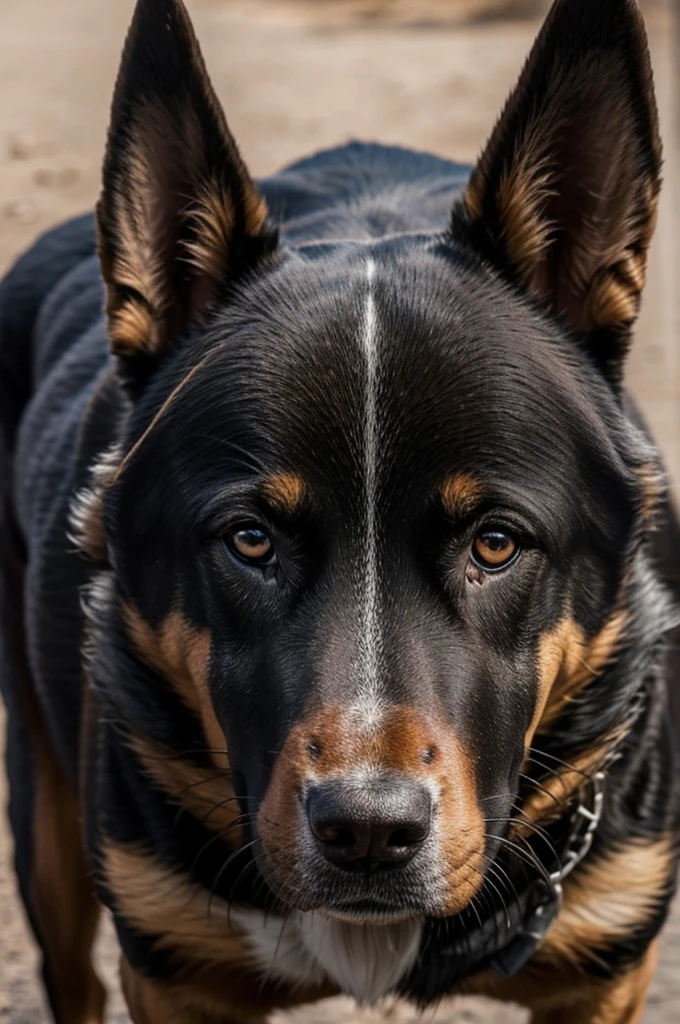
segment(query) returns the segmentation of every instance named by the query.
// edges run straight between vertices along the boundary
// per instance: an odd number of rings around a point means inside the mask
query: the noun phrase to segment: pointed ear
[[[190,21],[181,0],[139,0],[125,46],[114,96],[103,178],[103,190],[97,209],[100,260],[107,291],[108,329],[114,353],[120,356],[126,376],[144,375],[178,332],[247,270],[276,246],[276,233],[268,226],[266,205],[248,173],[210,83]]]
[[[661,152],[650,62],[643,22],[635,0],[556,0],[454,215],[452,231],[457,242],[470,244],[508,277],[546,303],[553,314],[562,316],[588,347],[598,365],[615,385],[619,382],[645,278],[647,252],[653,234],[660,181]]]

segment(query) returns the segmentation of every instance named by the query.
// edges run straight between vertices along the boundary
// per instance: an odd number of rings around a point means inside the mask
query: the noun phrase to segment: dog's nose
[[[318,846],[327,860],[339,867],[348,870],[372,869],[383,870],[402,865],[414,857],[429,835],[432,815],[432,804],[429,790],[417,781],[404,777],[391,776],[362,785],[357,780],[335,779],[316,784],[309,791],[307,809],[309,824]]]

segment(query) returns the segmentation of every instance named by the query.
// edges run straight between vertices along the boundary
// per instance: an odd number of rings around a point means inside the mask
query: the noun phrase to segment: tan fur
[[[157,947],[174,954],[181,969],[173,979],[162,982],[144,978],[123,959],[121,967],[123,990],[134,1024],[184,1024],[198,1022],[209,1024],[260,1024],[273,1009],[312,1001],[330,993],[327,987],[320,991],[300,984],[293,989],[283,983],[270,983],[263,979],[260,966],[240,930],[231,923],[228,906],[219,899],[210,899],[208,891],[190,881],[187,876],[164,866],[140,844],[119,845],[109,844],[103,850],[103,871],[124,919],[143,933],[157,936]]]
[[[262,232],[268,215],[266,203],[247,172],[210,83],[192,27],[187,18],[184,29],[191,51],[191,64],[214,125],[213,131],[223,150],[224,168],[231,167],[231,173],[223,174],[210,168],[204,129],[195,111],[188,105],[181,108],[166,107],[161,97],[140,102],[134,112],[134,124],[126,140],[125,190],[115,186],[106,190],[98,207],[100,229],[99,250],[103,276],[106,283],[109,334],[115,354],[156,353],[165,346],[179,324],[174,273],[168,273],[169,264],[183,258],[195,271],[192,295],[200,308],[230,279],[238,203],[245,235],[252,237]],[[111,247],[107,239],[113,233],[116,243]]]
[[[566,996],[566,1005],[559,1005],[556,997],[548,1008],[537,1010],[532,1019],[532,1024],[640,1024],[644,1013],[647,991],[657,963],[659,942],[655,940],[649,948],[643,961],[624,975],[611,981],[606,981],[583,983]]]
[[[303,479],[297,474],[290,472],[279,472],[265,481],[263,488],[266,497],[281,511],[291,514],[298,510],[305,496],[305,485]]]
[[[537,266],[544,257],[550,240],[553,224],[545,214],[545,208],[552,189],[552,179],[546,168],[547,161],[538,148],[538,141],[529,137],[522,151],[517,154],[515,162],[503,172],[496,193],[503,239],[506,244],[509,257],[520,272],[520,276],[527,284],[531,281]]]
[[[279,982],[269,983],[258,974],[238,965],[198,965],[186,968],[172,980],[162,981],[145,978],[122,957],[120,979],[133,1024],[243,1024],[264,1024],[273,1009],[283,1009],[309,1003],[333,994],[331,987],[289,986]]]
[[[638,315],[641,294],[645,285],[647,257],[657,222],[660,179],[650,181],[635,183],[644,194],[637,197],[638,208],[631,194],[628,198],[628,206],[624,209],[619,233],[610,255],[610,266],[603,268],[600,278],[595,281],[588,296],[587,311],[588,318],[595,326],[604,327],[614,324],[630,325]],[[657,136],[657,159],[661,161],[661,143]]]
[[[658,465],[653,463],[649,463],[640,467],[637,472],[639,484],[640,502],[640,509],[642,518],[648,528],[654,528],[656,524],[656,516],[663,496],[664,482],[662,473]]]
[[[658,840],[628,840],[625,845],[600,857],[589,857],[574,875],[565,882],[563,906],[557,919],[546,937],[540,956],[579,965],[589,960],[606,961],[606,948],[629,936],[636,925],[652,915],[656,901],[667,898],[672,883],[673,867],[673,844],[669,836]]]
[[[186,218],[193,224],[194,234],[192,240],[185,243],[185,248],[194,267],[206,275],[216,284],[227,285],[230,267],[229,253],[232,247],[236,215],[232,199],[226,194],[218,181],[212,180],[200,188],[196,199],[187,211]],[[244,191],[242,198],[244,205],[245,231],[250,237],[258,236],[264,227],[268,216],[268,208],[264,199],[251,183]]]
[[[101,862],[103,875],[116,900],[117,908],[127,922],[144,933],[156,935],[158,947],[172,951],[191,960],[236,966],[255,965],[241,932],[228,922],[228,906],[219,899],[210,900],[208,891],[191,881],[188,876],[165,866],[140,844],[117,845],[104,843]]]
[[[179,612],[171,612],[158,630],[154,631],[130,605],[124,605],[123,612],[128,633],[139,655],[173,687],[184,704],[197,715],[202,724],[208,750],[214,763],[220,768],[229,768],[225,738],[214,711],[208,687],[210,652],[210,635],[208,630],[197,630],[182,619]]]
[[[467,473],[459,472],[446,479],[440,489],[441,500],[445,510],[451,516],[461,516],[469,513],[483,497],[483,491],[480,482],[473,476]]]
[[[140,975],[123,957],[120,971],[121,985],[133,1024],[209,1024],[264,1024],[264,1018],[260,1015],[253,1017],[246,1012],[224,1017],[225,1006],[200,998],[193,985],[158,982]]]
[[[656,966],[659,942],[655,939],[640,962],[622,975],[611,978],[588,975],[582,969],[571,964],[557,964],[537,958],[512,979],[503,979],[498,975],[488,971],[477,974],[459,986],[458,991],[465,994],[484,995],[500,1000],[524,1005],[532,1011],[531,1024],[639,1024],[642,1018],[647,991]]]
[[[112,251],[107,248],[102,231],[98,231],[98,249],[103,278],[108,287],[106,306],[109,334],[114,352],[121,355],[139,351],[151,354],[158,350],[163,340],[162,321],[172,300],[165,278],[164,258],[161,241],[168,230],[156,199],[167,173],[167,167],[157,166],[154,154],[164,151],[163,142],[165,133],[175,131],[164,112],[155,106],[146,103],[137,113],[137,129],[127,151],[127,186],[125,196],[118,191],[107,192],[98,205],[99,220],[115,225],[116,243]],[[109,209],[104,209],[104,197]]]
[[[551,133],[543,122],[539,121],[531,125],[515,146],[514,152],[503,168],[496,184],[491,179],[490,153],[491,143],[474,170],[464,193],[464,205],[469,218],[474,221],[482,220],[486,203],[492,198],[499,219],[502,239],[509,259],[524,283],[529,284],[535,274],[538,265],[544,257],[550,241],[553,225],[546,213],[548,201],[554,190],[555,183],[550,168],[549,144],[552,140]]]
[[[625,632],[627,621],[627,613],[618,610],[593,639],[587,640],[580,626],[568,615],[541,638],[538,654],[538,688],[539,694],[533,719],[525,738],[525,747],[530,745],[536,732],[546,730],[578,695],[603,672],[614,657]]]
[[[202,188],[188,215],[192,222],[195,230],[195,239],[184,244],[193,266],[216,282],[225,283],[229,267],[228,255],[232,242],[235,219],[233,204],[221,192],[219,186],[215,181]]]
[[[131,734],[126,741],[142,763],[147,773],[172,801],[200,820],[212,831],[220,834],[225,845],[236,848],[244,842],[243,826],[236,824],[240,816],[240,808],[235,796],[230,773],[226,769],[216,770],[201,768],[181,757],[171,750],[143,736]]]
[[[637,314],[645,278],[647,255],[656,222],[660,178],[661,152],[651,72],[645,49],[643,24],[638,25],[642,75],[639,100],[648,115],[651,150],[641,155],[638,123],[626,93],[624,62],[585,52],[576,65],[571,57],[562,58],[558,46],[549,65],[545,59],[546,38],[557,31],[553,22],[563,14],[554,7],[464,192],[463,209],[467,222],[484,231],[484,220],[489,214],[499,258],[553,313],[563,314],[580,333],[602,328],[625,338]],[[537,75],[542,82],[540,93],[536,92]]]
[[[637,316],[640,299],[640,292],[628,282],[618,280],[614,274],[604,274],[592,287],[588,297],[589,319],[595,327],[607,327],[613,325],[619,325],[624,326],[632,324]]]
[[[129,298],[121,302],[116,299],[107,303],[108,323],[108,333],[112,350],[117,356],[142,351],[152,353],[155,348],[155,332],[154,321],[148,308],[140,302]]]
[[[34,767],[34,805],[32,810],[35,834],[31,889],[31,904],[47,954],[51,982],[60,1018],[73,1024],[99,1024],[103,1019],[105,996],[103,987],[92,967],[90,958],[99,916],[99,907],[94,897],[83,852],[80,808],[77,798],[68,784],[53,752],[46,730],[35,704],[35,714],[31,716],[31,749]]]
[[[263,197],[255,188],[247,190],[244,198],[245,206],[244,214],[246,225],[246,232],[252,236],[256,236],[261,232],[265,225],[269,213],[267,205]]]

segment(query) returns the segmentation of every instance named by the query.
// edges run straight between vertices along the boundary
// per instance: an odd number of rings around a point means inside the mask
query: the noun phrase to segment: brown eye
[[[256,524],[243,524],[225,536],[225,541],[234,554],[243,561],[253,564],[269,564],[275,559],[274,547],[267,533]]]
[[[490,571],[497,570],[504,567],[514,560],[519,551],[519,546],[517,542],[511,535],[504,531],[495,529],[488,529],[479,533],[475,539],[472,549],[473,560],[483,569]]]

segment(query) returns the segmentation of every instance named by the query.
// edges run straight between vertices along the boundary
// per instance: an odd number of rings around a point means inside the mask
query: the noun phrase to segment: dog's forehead
[[[368,449],[380,473],[409,474],[413,479],[484,461],[524,464],[532,435],[544,448],[564,437],[570,386],[567,362],[548,326],[519,297],[488,274],[417,246],[405,250],[384,245],[358,247],[323,260],[297,261],[254,289],[239,312],[239,326],[225,325],[220,357],[203,371],[215,381],[224,380],[229,416],[238,408],[239,431],[250,436],[266,457],[269,450],[283,462],[317,469],[333,481],[349,481],[348,473],[365,473]]]

